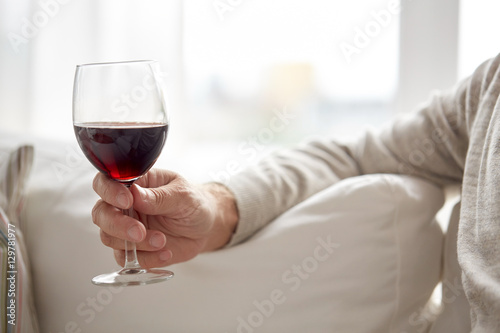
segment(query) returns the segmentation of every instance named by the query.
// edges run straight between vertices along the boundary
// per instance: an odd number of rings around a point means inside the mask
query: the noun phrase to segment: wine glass
[[[73,97],[73,125],[77,140],[86,157],[97,169],[108,177],[122,184],[128,188],[151,168],[159,156],[166,140],[169,124],[164,95],[161,86],[161,73],[157,62],[150,60],[78,65],[75,74]],[[97,285],[116,286],[143,285],[167,280],[173,277],[173,273],[163,269],[143,269],[138,262],[135,243],[125,241],[125,264],[122,270],[93,277],[92,282]],[[124,214],[137,218],[136,212],[131,208],[123,211]]]

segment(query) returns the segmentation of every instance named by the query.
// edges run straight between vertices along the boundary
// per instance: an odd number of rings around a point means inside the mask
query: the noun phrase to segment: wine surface
[[[148,171],[153,165],[159,156],[166,140],[168,129],[168,125],[155,123],[83,123],[74,125],[74,130],[79,144],[82,150],[91,163],[100,171],[113,179],[123,182],[131,181],[136,179]]]

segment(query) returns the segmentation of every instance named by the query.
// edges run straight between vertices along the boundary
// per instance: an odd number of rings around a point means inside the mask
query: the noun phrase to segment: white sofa
[[[246,332],[408,332],[467,332],[470,328],[467,305],[461,287],[460,272],[456,259],[456,228],[459,219],[455,206],[446,239],[434,217],[444,202],[443,190],[429,183],[412,177],[389,175],[371,175],[347,179],[314,196],[282,215],[243,244],[216,252],[201,255],[189,262],[172,266],[176,276],[170,281],[149,286],[118,288],[96,287],[89,282],[92,276],[116,269],[111,250],[101,245],[96,226],[92,224],[90,213],[97,197],[90,187],[95,171],[82,156],[75,144],[35,140],[34,164],[26,191],[20,228],[23,233],[31,268],[33,293],[40,332]],[[0,150],[0,159],[6,160],[13,149],[25,140],[10,140],[4,134]],[[429,306],[429,298],[441,279],[443,287],[442,307]]]

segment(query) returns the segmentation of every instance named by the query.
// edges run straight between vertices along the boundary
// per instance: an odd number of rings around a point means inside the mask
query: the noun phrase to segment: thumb
[[[134,208],[139,212],[149,215],[158,215],[175,216],[186,204],[191,205],[192,197],[189,188],[186,184],[179,184],[181,183],[180,179],[176,179],[169,184],[153,188],[144,188],[136,184],[131,187],[131,192],[134,199]]]

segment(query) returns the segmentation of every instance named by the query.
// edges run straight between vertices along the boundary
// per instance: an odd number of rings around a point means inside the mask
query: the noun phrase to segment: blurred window
[[[193,0],[184,2],[183,46],[185,77],[185,93],[187,112],[192,114],[192,134],[201,140],[241,140],[255,135],[261,144],[275,144],[295,142],[311,135],[331,135],[342,138],[352,137],[367,126],[377,126],[389,119],[397,81],[398,55],[399,1],[391,0],[330,1],[320,0],[305,1],[295,0],[225,0],[215,1]]]

